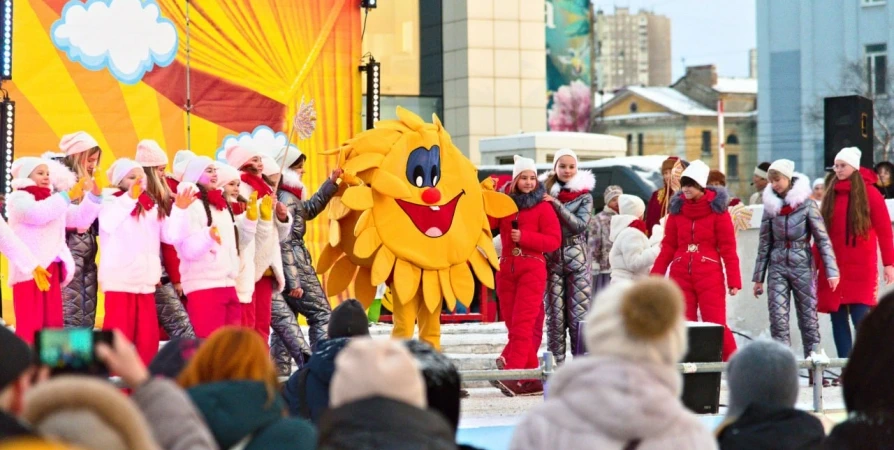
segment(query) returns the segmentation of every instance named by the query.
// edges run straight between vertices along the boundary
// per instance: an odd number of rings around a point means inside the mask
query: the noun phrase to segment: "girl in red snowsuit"
[[[539,367],[538,352],[543,338],[544,308],[543,299],[547,278],[545,253],[555,251],[561,244],[561,228],[556,214],[550,204],[542,200],[545,190],[544,185],[537,180],[536,167],[533,160],[515,155],[514,179],[509,186],[509,193],[518,207],[519,213],[500,219],[491,219],[491,228],[499,229],[502,249],[496,285],[501,315],[509,331],[509,341],[497,361],[498,369],[529,369]],[[539,380],[503,381],[495,384],[508,396],[542,393],[542,385]]]
[[[697,321],[700,311],[702,321],[724,326],[723,361],[727,361],[737,347],[732,334],[726,324],[726,284],[730,295],[736,295],[741,287],[741,277],[733,224],[728,210],[729,196],[725,188],[707,187],[709,169],[702,161],[694,161],[682,174],[681,191],[672,198],[660,252],[651,273],[664,276],[670,266],[669,277],[679,285],[686,297],[686,316],[688,321]],[[726,272],[726,283],[724,281],[724,267]]]

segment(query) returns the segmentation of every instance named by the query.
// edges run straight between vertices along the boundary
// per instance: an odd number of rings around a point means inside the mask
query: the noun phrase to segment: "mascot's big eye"
[[[440,151],[439,147],[435,145],[428,149],[421,147],[412,151],[408,157],[406,172],[407,180],[413,185],[419,188],[426,187],[433,187],[438,184],[440,177]]]

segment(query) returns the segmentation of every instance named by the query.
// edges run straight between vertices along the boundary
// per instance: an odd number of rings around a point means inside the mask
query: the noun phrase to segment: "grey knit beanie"
[[[759,403],[791,408],[797,401],[799,386],[799,377],[796,359],[790,348],[775,341],[763,339],[755,341],[740,349],[731,358],[727,369],[729,393],[729,401],[728,416],[735,417],[741,415],[750,404]]]

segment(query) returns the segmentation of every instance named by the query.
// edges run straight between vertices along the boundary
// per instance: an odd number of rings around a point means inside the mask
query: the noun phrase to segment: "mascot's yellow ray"
[[[415,320],[419,320],[421,338],[439,347],[439,317],[442,299],[452,311],[457,300],[467,306],[474,296],[474,277],[490,288],[494,287],[493,269],[500,269],[487,217],[502,218],[517,212],[517,207],[509,197],[494,190],[492,180],[478,181],[476,168],[456,147],[436,115],[431,124],[407,110],[397,107],[398,120],[377,122],[375,129],[360,133],[340,148],[325,153],[338,155],[338,165],[345,170],[341,187],[329,207],[330,238],[318,261],[318,272],[326,275],[326,292],[330,296],[343,292],[356,274],[355,289],[358,299],[367,307],[374,301],[376,285],[387,282],[394,296],[395,337],[411,338]]]

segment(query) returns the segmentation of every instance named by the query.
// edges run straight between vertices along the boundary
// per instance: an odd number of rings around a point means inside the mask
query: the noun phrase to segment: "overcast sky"
[[[748,77],[749,63],[748,50],[756,47],[755,0],[592,0],[593,5],[612,15],[615,6],[630,7],[632,14],[643,8],[671,18],[672,58],[672,77],[674,81],[685,73],[685,66],[715,63],[720,75],[732,77]]]

